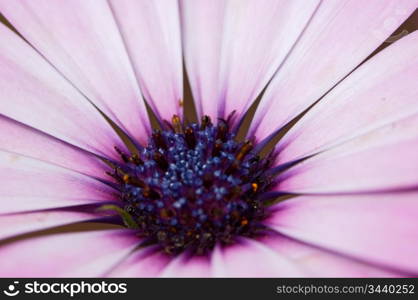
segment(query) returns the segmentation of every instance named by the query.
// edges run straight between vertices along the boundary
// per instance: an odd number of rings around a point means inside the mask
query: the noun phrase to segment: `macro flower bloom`
[[[79,0],[63,1],[41,0],[0,0],[0,11],[17,32],[0,25],[0,169],[0,276],[113,276],[190,276],[209,277],[214,276],[311,277],[418,276],[418,271],[418,58],[418,32],[412,32],[366,60],[417,8],[417,0],[322,1],[284,0]],[[183,112],[188,86],[191,91],[197,118]],[[243,125],[256,98],[259,103],[247,132]]]

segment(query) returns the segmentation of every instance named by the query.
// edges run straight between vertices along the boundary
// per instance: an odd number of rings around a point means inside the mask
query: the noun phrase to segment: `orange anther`
[[[258,184],[256,183],[252,183],[252,185],[251,185],[254,192],[256,192],[258,188]]]

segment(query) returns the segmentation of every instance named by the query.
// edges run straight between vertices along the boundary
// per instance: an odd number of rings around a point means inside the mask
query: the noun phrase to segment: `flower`
[[[0,263],[2,276],[265,276],[416,276],[418,272],[417,250],[418,114],[418,33],[410,33],[369,59],[365,60],[418,6],[416,0],[354,1],[193,0],[173,1],[124,0],[20,1],[1,0],[1,12],[21,36],[4,26],[0,26],[0,145],[1,184],[0,189]],[[185,82],[188,77],[199,121],[189,120],[183,114]],[[247,112],[257,98],[261,99],[249,128],[246,141],[236,138]],[[283,135],[270,154],[263,156],[261,151],[279,135]],[[146,105],[153,111],[160,129],[152,129]],[[77,228],[90,223],[103,225]]]

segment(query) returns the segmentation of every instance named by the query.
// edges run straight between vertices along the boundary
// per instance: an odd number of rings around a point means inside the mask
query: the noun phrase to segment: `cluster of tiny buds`
[[[127,223],[138,230],[138,234],[150,244],[158,245],[167,254],[175,255],[186,251],[198,255],[205,255],[218,244],[224,245],[233,243],[238,236],[254,237],[265,229],[261,222],[266,218],[267,213],[260,196],[269,189],[270,179],[266,174],[272,162],[267,158],[261,158],[253,152],[253,144],[249,141],[238,142],[235,135],[230,129],[229,121],[219,119],[215,126],[207,115],[200,122],[184,124],[179,117],[174,115],[171,123],[166,122],[164,130],[154,130],[149,140],[148,145],[135,154],[127,154],[116,148],[121,158],[122,162],[114,167],[108,174],[115,179],[119,188],[124,211],[129,219]]]

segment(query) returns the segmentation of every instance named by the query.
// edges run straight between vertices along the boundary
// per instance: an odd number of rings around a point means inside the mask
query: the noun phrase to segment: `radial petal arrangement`
[[[0,0],[0,12],[10,24],[0,26],[0,277],[395,277],[418,276],[417,244],[418,176],[418,32],[412,32],[377,53],[376,49],[408,18],[418,18],[418,0],[327,1],[219,0],[130,0],[18,1]],[[193,102],[197,115],[192,117],[193,109],[185,104]]]

